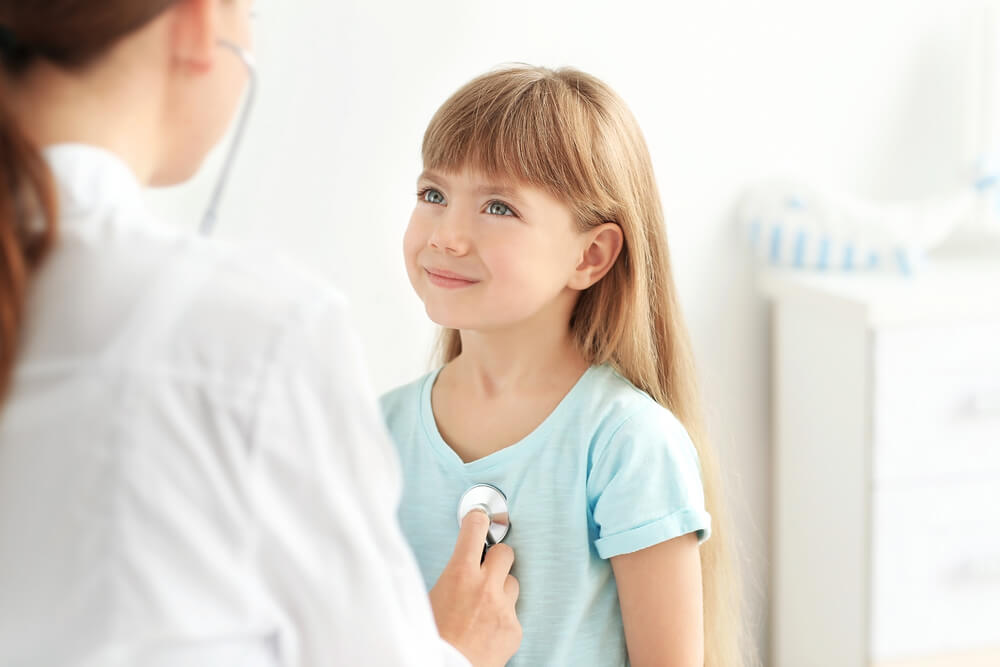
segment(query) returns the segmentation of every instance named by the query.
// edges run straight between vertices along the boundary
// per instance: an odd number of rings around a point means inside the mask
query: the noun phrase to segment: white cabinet
[[[1000,667],[1000,261],[939,262],[915,277],[829,275],[771,271],[763,275],[762,288],[773,304],[772,339],[773,387],[772,662],[775,667]]]

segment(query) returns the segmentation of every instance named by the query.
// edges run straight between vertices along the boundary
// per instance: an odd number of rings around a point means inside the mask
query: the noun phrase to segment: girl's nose
[[[435,224],[428,242],[432,248],[450,255],[461,256],[468,252],[470,244],[463,222],[457,216],[445,214]]]

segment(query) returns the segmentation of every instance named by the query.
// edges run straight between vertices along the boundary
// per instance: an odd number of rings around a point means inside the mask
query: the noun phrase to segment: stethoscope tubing
[[[229,147],[226,153],[220,175],[213,189],[208,206],[199,226],[199,232],[205,236],[211,235],[216,227],[219,208],[224,190],[227,184],[234,165],[237,154],[241,146],[250,114],[256,99],[257,87],[258,80],[256,62],[251,53],[228,40],[220,39],[218,44],[232,52],[239,58],[246,68],[248,77],[247,86],[244,103]]]

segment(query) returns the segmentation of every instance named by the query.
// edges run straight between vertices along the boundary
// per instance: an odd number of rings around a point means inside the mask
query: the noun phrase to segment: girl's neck
[[[484,398],[493,398],[514,392],[531,394],[555,386],[560,387],[570,381],[570,386],[580,377],[589,365],[574,342],[567,321],[553,322],[539,320],[520,324],[508,329],[485,332],[477,331],[461,331],[462,352],[446,369],[452,380],[474,394]]]

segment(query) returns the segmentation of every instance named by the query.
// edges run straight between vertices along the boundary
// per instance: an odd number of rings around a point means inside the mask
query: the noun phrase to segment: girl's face
[[[469,169],[456,172],[425,171],[418,180],[417,202],[404,238],[404,251],[409,280],[424,304],[429,317],[443,327],[465,330],[486,331],[510,327],[563,304],[569,312],[579,292],[570,286],[587,242],[577,229],[571,209],[542,189],[521,183],[497,182]]]

